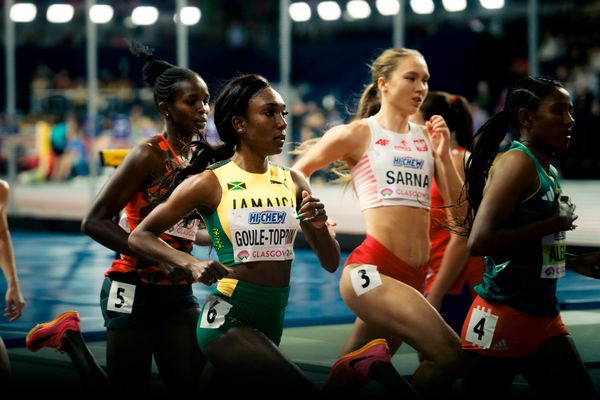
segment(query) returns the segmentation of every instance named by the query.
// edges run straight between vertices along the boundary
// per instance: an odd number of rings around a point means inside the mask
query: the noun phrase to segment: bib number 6
[[[215,329],[221,326],[225,321],[225,317],[228,313],[232,307],[232,305],[226,302],[226,301],[219,297],[211,295],[212,296],[208,296],[204,305],[202,314],[201,319],[200,327],[202,328]]]

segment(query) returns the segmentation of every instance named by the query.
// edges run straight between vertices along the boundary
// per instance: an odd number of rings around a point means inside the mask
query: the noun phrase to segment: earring
[[[166,113],[163,115],[167,118],[170,116],[168,115],[170,114]]]

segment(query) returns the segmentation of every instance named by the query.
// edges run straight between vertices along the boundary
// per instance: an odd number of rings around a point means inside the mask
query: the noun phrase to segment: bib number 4
[[[487,309],[477,306],[472,312],[469,322],[465,338],[469,342],[478,346],[484,349],[489,349],[491,345],[498,319],[498,316],[491,314],[491,309],[485,310]]]

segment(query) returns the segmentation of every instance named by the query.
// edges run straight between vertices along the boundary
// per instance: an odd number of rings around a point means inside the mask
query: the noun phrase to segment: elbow
[[[322,263],[322,266],[327,272],[332,273],[336,272],[338,268],[340,262],[339,258],[337,261]]]
[[[469,254],[472,256],[485,256],[486,251],[480,240],[472,236],[470,236],[468,240],[468,244],[467,245],[469,250]]]
[[[96,231],[96,226],[98,226],[98,221],[95,219],[88,216],[85,216],[80,225],[80,231],[85,234],[92,237]]]
[[[141,240],[139,237],[139,232],[138,232],[134,229],[129,235],[127,240],[128,244],[128,245],[133,251],[138,252],[139,252],[139,244]]]
[[[337,251],[334,257],[328,257],[321,260],[321,266],[327,271],[331,273],[332,273],[336,272],[340,264],[341,260],[341,255],[340,250],[338,245],[337,247]]]

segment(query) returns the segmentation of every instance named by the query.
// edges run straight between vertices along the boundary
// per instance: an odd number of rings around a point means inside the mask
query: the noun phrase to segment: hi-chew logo
[[[286,215],[287,215],[285,211],[279,211],[265,210],[267,211],[255,212],[250,212],[248,216],[248,222],[250,225],[263,224],[284,224],[286,219]]]
[[[417,169],[422,169],[422,168],[424,164],[424,160],[411,157],[400,157],[396,156],[393,160],[393,165],[396,167],[403,167]]]

